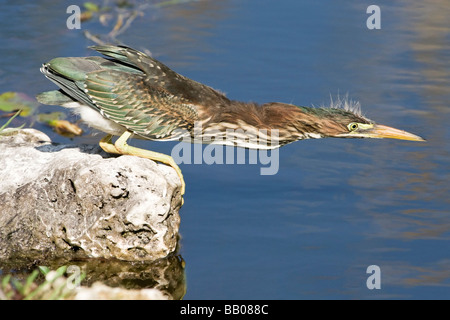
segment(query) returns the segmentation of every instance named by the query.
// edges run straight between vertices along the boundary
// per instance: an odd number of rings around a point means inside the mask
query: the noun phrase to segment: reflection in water
[[[409,288],[415,287],[434,286],[443,288],[442,293],[444,293],[449,289],[444,289],[450,287],[450,259],[440,259],[442,260],[433,261],[431,264],[411,265],[401,261],[391,261],[383,266],[383,280],[387,285],[392,286],[406,287]],[[446,298],[444,294],[441,298]]]
[[[86,277],[81,283],[82,286],[90,286],[95,282],[99,281],[111,287],[120,287],[126,289],[143,289],[154,288],[159,290],[171,300],[181,300],[186,293],[185,264],[181,256],[175,255],[169,257],[152,262],[129,262],[116,260],[94,259],[90,259],[75,261],[51,261],[41,262],[40,265],[45,265],[54,271],[63,265],[80,267],[82,273],[86,273]],[[14,264],[14,262],[2,262],[0,269],[6,274],[11,270],[16,278],[26,278],[36,266],[30,267],[26,267]]]
[[[99,281],[111,287],[119,287],[127,289],[133,289],[154,288],[160,290],[171,299],[177,300],[182,299],[186,292],[186,285],[184,269],[184,262],[180,256],[171,256],[154,262],[143,263],[139,262],[109,261],[88,260],[84,262],[76,262],[72,264],[80,266],[83,271],[87,273],[87,276],[81,285],[89,286],[94,282]]]
[[[226,13],[230,5],[229,1],[193,1],[187,4],[170,6],[157,11],[161,18],[172,23],[149,23],[149,19],[139,19],[135,21],[133,32],[133,37],[124,40],[126,44],[137,49],[144,47],[150,50],[153,56],[158,59],[162,55],[164,55],[163,63],[176,70],[183,66],[193,65],[196,70],[203,67],[201,61],[198,56],[199,52],[209,52],[213,49],[210,45],[208,40],[213,36],[219,22],[226,18]],[[150,10],[149,15],[153,14]]]
[[[389,44],[398,48],[390,53],[401,52],[403,63],[393,63],[398,58],[397,54],[382,57],[391,68],[384,71],[392,75],[388,84],[391,92],[402,92],[419,94],[411,99],[411,107],[423,110],[416,113],[418,117],[428,123],[426,130],[427,143],[410,152],[402,152],[386,145],[384,156],[373,157],[373,169],[366,168],[348,181],[362,198],[359,208],[370,213],[377,228],[377,233],[366,235],[391,241],[387,246],[402,248],[405,241],[428,241],[437,240],[436,247],[450,238],[450,227],[449,212],[442,203],[450,204],[449,191],[450,172],[448,162],[450,152],[447,141],[450,137],[449,132],[448,117],[438,115],[448,114],[450,97],[450,69],[448,64],[450,51],[450,25],[447,20],[450,14],[448,1],[429,0],[427,1],[403,1],[401,6],[386,5],[382,8],[395,12],[395,17],[391,17],[399,34],[399,41]],[[431,285],[449,286],[450,273],[449,261],[438,254],[430,264],[429,252],[415,249],[417,261],[399,262],[385,260],[385,281],[391,285],[406,285],[410,286]],[[390,168],[379,169],[391,161],[395,161]],[[380,264],[385,258],[381,255],[377,258]],[[423,266],[424,259],[429,262]],[[393,239],[402,240],[396,243]],[[408,146],[402,143],[401,147]]]
[[[442,105],[443,101],[448,103],[448,98],[450,94],[450,70],[448,65],[450,26],[448,22],[450,10],[448,1],[442,0],[426,0],[418,2],[403,1],[403,10],[407,18],[403,20],[404,26],[404,30],[408,30],[412,31],[409,43],[418,66],[418,71],[422,78],[422,96],[426,97],[429,104],[432,108],[437,108],[441,111],[448,111],[448,105]]]

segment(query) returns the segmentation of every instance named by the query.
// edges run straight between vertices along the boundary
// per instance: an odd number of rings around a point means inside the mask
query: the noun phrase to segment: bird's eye
[[[350,123],[348,126],[349,131],[356,131],[354,130],[358,129],[358,124],[356,123]]]

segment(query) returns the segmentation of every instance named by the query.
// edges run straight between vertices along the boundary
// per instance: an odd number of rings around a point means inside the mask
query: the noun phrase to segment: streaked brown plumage
[[[260,149],[275,148],[300,139],[331,137],[352,138],[388,138],[423,141],[420,137],[400,130],[376,124],[362,116],[357,105],[342,101],[330,108],[313,108],[273,102],[260,105],[230,100],[223,94],[216,90],[178,74],[160,62],[134,49],[121,46],[97,46],[92,48],[108,57],[56,58],[45,64],[41,69],[44,75],[59,86],[59,91],[46,92],[38,96],[40,103],[55,104],[74,109],[91,126],[112,135],[122,136],[118,144],[112,145],[110,136],[102,140],[102,147],[109,152],[124,153],[127,149],[126,141],[131,133],[141,138],[153,140],[169,140],[190,138],[194,142],[229,144],[243,147]],[[165,161],[175,167],[173,159]]]

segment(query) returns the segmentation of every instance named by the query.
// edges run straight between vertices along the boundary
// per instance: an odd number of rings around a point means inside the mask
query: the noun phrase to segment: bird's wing
[[[41,70],[46,76],[60,87],[62,91],[73,99],[99,111],[103,116],[122,125],[132,132],[149,139],[173,139],[181,135],[179,131],[173,133],[177,128],[190,130],[198,118],[204,118],[212,114],[222,106],[229,104],[230,100],[221,93],[207,86],[180,75],[158,61],[134,49],[121,46],[97,46],[91,47],[109,58],[96,57],[78,57],[56,58],[45,64]],[[42,100],[47,101],[49,96],[41,96]]]
[[[183,129],[190,130],[198,117],[196,106],[185,98],[171,94],[163,86],[158,86],[140,69],[130,63],[125,64],[121,61],[108,60],[101,57],[68,57],[66,58],[56,58],[45,64],[41,70],[49,79],[59,86],[64,93],[71,98],[98,111],[105,117],[120,124],[136,134],[149,139],[175,139],[186,133]],[[60,100],[54,97],[64,97],[46,94],[38,97],[43,103],[54,104]]]
[[[173,95],[162,88],[153,86],[149,83],[145,75],[132,74],[123,71],[108,69],[110,70],[98,70],[87,73],[84,82],[84,92],[106,118],[118,123],[136,134],[149,139],[172,139],[185,134],[182,129],[191,130],[198,116],[195,106],[185,99]]]
[[[227,105],[230,101],[224,94],[210,87],[183,76],[175,72],[165,65],[157,60],[141,52],[131,48],[123,46],[107,46],[93,46],[91,48],[128,66],[131,66],[142,71],[145,74],[147,83],[155,87],[164,89],[167,92],[175,96],[183,99],[194,105],[198,105],[208,107],[215,107],[219,105]]]

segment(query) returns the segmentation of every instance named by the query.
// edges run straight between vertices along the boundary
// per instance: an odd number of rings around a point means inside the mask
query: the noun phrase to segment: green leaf
[[[11,281],[11,283],[16,290],[21,294],[23,295],[23,290],[24,286],[18,279],[14,278],[12,278]]]
[[[39,269],[43,275],[47,275],[50,270],[51,269],[45,266],[38,266]]]
[[[0,95],[0,111],[11,112],[18,110],[21,110],[21,116],[25,117],[31,115],[33,111],[37,108],[38,104],[37,101],[23,93],[15,92],[5,92]]]
[[[4,277],[3,278],[1,283],[2,287],[2,289],[5,289],[7,286],[11,278],[11,274],[9,274]]]
[[[17,114],[15,114],[1,127],[0,128],[0,133],[10,124],[12,120],[20,114],[21,110],[20,110],[15,113]]]
[[[66,114],[62,112],[53,112],[49,113],[44,113],[38,114],[37,119],[40,122],[47,123],[51,122],[55,120],[61,120],[66,118]]]
[[[96,4],[92,2],[85,2],[83,5],[86,10],[93,12],[98,12],[99,10],[99,6]]]
[[[27,278],[25,284],[23,288],[23,291],[25,295],[29,294],[30,289],[32,284],[39,274],[39,272],[38,270],[34,270]]]
[[[65,271],[66,273],[67,267],[68,266],[63,266],[59,267],[56,271],[56,275],[55,279],[63,275],[64,275]]]

